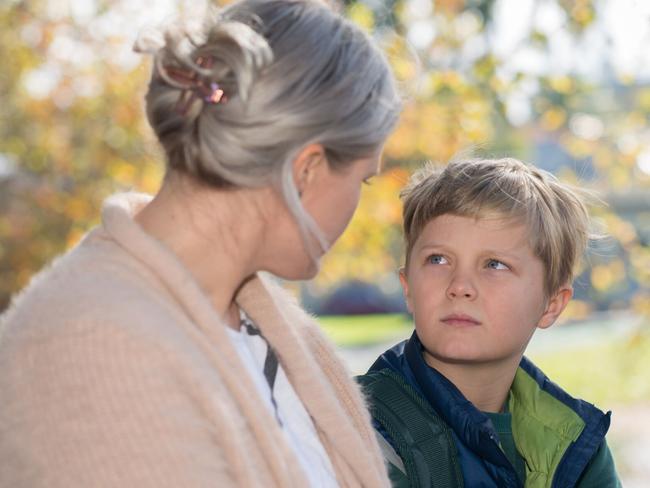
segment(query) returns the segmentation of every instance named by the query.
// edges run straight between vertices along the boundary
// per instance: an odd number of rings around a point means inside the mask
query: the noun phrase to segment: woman
[[[343,231],[357,206],[361,184],[377,172],[382,147],[398,116],[400,103],[386,60],[363,33],[316,0],[243,0],[221,11],[199,31],[174,28],[159,39],[141,40],[136,48],[154,54],[154,69],[146,100],[147,117],[165,152],[168,172],[156,197],[134,194],[115,195],[105,202],[101,225],[32,282],[2,318],[0,342],[0,487],[59,487],[386,486],[388,482],[361,397],[317,325],[263,271],[285,279],[309,279],[316,274],[320,257]]]

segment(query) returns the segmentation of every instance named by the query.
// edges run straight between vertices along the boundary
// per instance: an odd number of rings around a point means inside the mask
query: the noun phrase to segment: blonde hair
[[[441,169],[429,164],[415,173],[401,193],[403,204],[403,219],[407,266],[413,246],[427,223],[436,217],[447,214],[476,218],[497,217],[523,222],[528,228],[529,242],[534,253],[543,263],[546,269],[545,290],[548,297],[562,286],[572,281],[577,263],[584,252],[588,243],[590,219],[584,200],[586,192],[561,182],[552,174],[512,158],[498,159],[475,159],[453,162]]]
[[[303,208],[293,181],[291,162],[300,150],[311,143],[323,144],[329,164],[334,168],[344,168],[352,161],[374,155],[397,123],[401,102],[392,73],[384,56],[365,33],[318,0],[243,0],[211,13],[201,27],[174,25],[159,36],[142,36],[135,45],[135,50],[154,54],[154,70],[145,102],[148,119],[166,153],[168,169],[186,172],[217,187],[252,187],[273,184],[279,188],[305,236],[315,236],[322,247],[327,245],[321,232]],[[187,87],[174,79],[173,72],[180,69],[189,72],[205,87],[217,83],[227,98],[222,103],[208,103],[200,96],[191,98],[191,104],[178,111],[179,100],[187,95]],[[199,60],[207,58],[211,60],[208,67]]]

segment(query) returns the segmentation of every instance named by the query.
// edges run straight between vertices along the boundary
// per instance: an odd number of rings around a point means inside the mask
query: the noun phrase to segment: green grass
[[[340,347],[355,347],[374,344],[408,337],[412,331],[412,323],[409,316],[401,314],[382,314],[378,315],[336,316],[324,316],[319,318],[319,322],[328,336]]]
[[[529,356],[544,372],[547,376],[573,396],[585,399],[605,409],[615,405],[650,401],[650,383],[647,378],[650,367],[650,331],[646,330],[627,338],[621,338],[589,347],[578,347],[558,352],[545,352]]]
[[[546,374],[549,378],[575,397],[583,398],[604,408],[608,406],[650,401],[650,382],[647,378],[650,367],[650,328],[644,328],[632,336],[604,340],[596,345],[565,348],[556,352],[538,352],[528,355]],[[358,347],[400,340],[409,337],[412,331],[412,321],[407,315],[396,314],[391,315],[337,316],[320,317],[319,321],[328,336],[340,347]]]

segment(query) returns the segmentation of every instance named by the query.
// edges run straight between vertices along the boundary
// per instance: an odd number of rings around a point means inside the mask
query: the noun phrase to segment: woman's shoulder
[[[309,355],[330,363],[337,356],[334,345],[321,328],[316,317],[303,308],[294,294],[286,289],[275,277],[266,273],[258,273],[239,291],[238,300],[245,310],[249,305],[253,316],[257,315],[258,320],[264,330],[267,320],[279,315],[281,319],[278,323],[287,328],[287,332],[299,338],[299,342]],[[277,340],[282,341],[287,337],[283,334],[273,334]]]
[[[293,328],[309,350],[311,355],[321,364],[328,364],[328,371],[332,374],[336,373],[342,376],[351,377],[343,363],[332,340],[325,334],[316,317],[307,311],[300,305],[296,296],[291,293],[272,279],[262,275],[261,280],[278,308],[285,317],[287,325]]]
[[[42,482],[50,486],[91,485],[105,473],[110,473],[117,486],[153,486],[162,479],[171,486],[208,486],[208,479],[220,485],[232,484],[222,449],[228,443],[215,434],[225,428],[221,422],[208,422],[201,414],[212,409],[212,398],[222,399],[227,395],[223,383],[206,368],[198,347],[177,323],[184,317],[149,276],[100,233],[91,233],[79,246],[62,256],[35,277],[2,318],[0,334],[0,458],[8,459],[0,469],[7,468],[7,480],[24,480],[33,475],[28,466],[47,466],[47,470],[38,473]],[[205,452],[210,453],[211,458],[206,465]]]
[[[105,238],[99,227],[90,232],[79,245],[55,259],[52,263],[35,275],[25,289],[15,296],[9,307],[0,318],[0,352],[13,342],[43,342],[44,338],[56,337],[60,339],[72,337],[80,337],[100,327],[113,330],[123,327],[145,326],[153,320],[159,319],[163,308],[168,305],[160,297],[164,290],[156,281],[151,272],[124,253],[117,244]]]
[[[285,318],[288,326],[298,330],[299,334],[309,337],[314,336],[322,336],[323,333],[316,317],[302,307],[296,295],[283,286],[272,276],[265,273],[258,273],[258,278],[273,301],[275,305]]]

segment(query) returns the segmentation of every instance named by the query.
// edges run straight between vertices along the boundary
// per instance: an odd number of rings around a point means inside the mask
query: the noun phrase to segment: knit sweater
[[[112,196],[104,205],[101,225],[89,233],[81,243],[38,275],[16,299],[0,320],[0,488],[129,487],[306,487],[306,478],[275,419],[264,405],[227,333],[225,325],[190,272],[170,250],[146,233],[132,218],[151,198],[137,193]],[[276,352],[289,379],[312,419],[342,487],[382,487],[390,485],[361,395],[330,344],[312,318],[302,311],[293,298],[266,276],[257,275],[245,283],[236,296],[237,303],[253,319]]]

